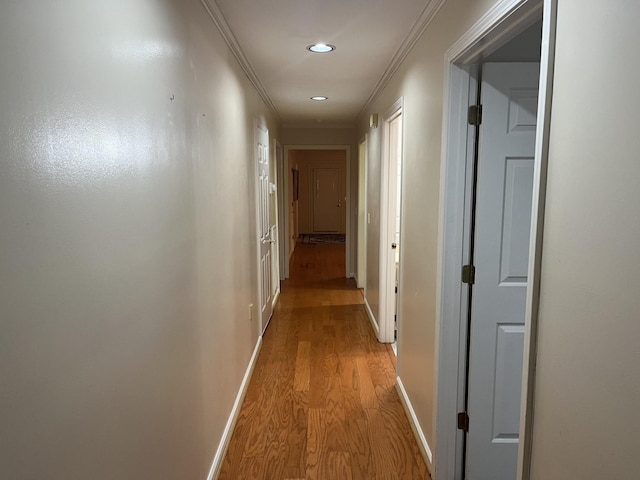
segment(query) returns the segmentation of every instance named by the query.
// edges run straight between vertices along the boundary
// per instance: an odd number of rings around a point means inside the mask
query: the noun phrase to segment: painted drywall
[[[346,154],[345,150],[296,150],[296,157],[300,174],[300,180],[299,191],[300,195],[298,216],[299,220],[299,232],[303,234],[306,233],[313,233],[313,169],[322,167],[335,168],[339,170],[342,185],[343,197],[346,195]],[[335,211],[341,215],[341,224],[339,233],[346,233],[346,202],[343,201],[342,209]]]
[[[108,2],[25,0],[0,5],[0,105],[0,379],[0,478],[178,479],[206,477],[258,336],[256,321],[251,322],[249,304],[257,305],[253,146],[255,117],[264,117],[275,136],[278,128],[199,1],[116,0]]]
[[[398,371],[430,448],[434,448],[434,433],[435,309],[436,301],[438,225],[443,99],[444,54],[495,2],[491,0],[450,0],[445,3],[389,83],[358,121],[358,139],[368,132],[367,207],[372,221],[367,227],[367,282],[366,297],[377,319],[379,302],[379,260],[380,226],[379,218],[380,170],[383,127],[369,128],[369,114],[378,113],[380,120],[399,97],[404,97],[404,143],[402,225],[400,253],[401,257],[399,303]]]
[[[630,1],[603,3],[595,0],[573,2],[560,0],[558,6],[556,54],[543,245],[531,479],[555,480],[592,477],[596,478],[637,479],[640,471],[637,406],[640,402],[640,295],[640,217],[639,213],[640,139],[637,133],[637,112],[640,107],[637,92],[637,79],[640,74],[640,58],[629,49],[640,42],[637,20],[640,16],[640,4]]]

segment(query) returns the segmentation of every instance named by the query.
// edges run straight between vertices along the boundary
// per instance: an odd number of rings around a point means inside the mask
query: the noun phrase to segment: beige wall
[[[640,59],[633,48],[640,43],[637,21],[640,16],[640,5],[633,1],[608,2],[559,0],[557,38],[541,285],[539,341],[536,380],[532,478],[548,480],[587,478],[638,479],[640,472],[637,407],[640,403],[640,222],[640,138],[637,125],[637,113],[639,108],[637,79],[640,74]]]
[[[257,304],[253,172],[254,118],[266,117],[272,134],[278,130],[199,1],[116,0],[109,2],[27,0],[0,5],[0,106],[0,319],[0,477],[8,479],[205,479],[257,338],[257,325],[250,321],[248,304]]]
[[[438,224],[439,204],[444,53],[460,37],[493,5],[494,1],[449,0],[442,8],[388,85],[358,122],[358,138],[368,133],[367,207],[372,221],[367,227],[367,300],[377,318],[379,303],[380,166],[384,115],[399,97],[404,96],[404,156],[401,255],[408,260],[402,263],[399,297],[401,311],[398,347],[398,370],[430,447],[434,448],[434,417],[435,307],[436,300]],[[379,113],[379,128],[369,128],[370,113]]]
[[[543,258],[539,347],[536,384],[532,478],[548,480],[591,477],[637,479],[640,443],[635,432],[639,424],[633,412],[640,401],[640,354],[636,344],[640,334],[640,285],[638,193],[640,139],[636,133],[637,89],[640,61],[630,50],[640,39],[635,20],[640,16],[638,2],[624,1],[611,5],[593,0],[582,2],[559,0],[557,53],[553,103],[550,162]],[[398,356],[399,373],[430,446],[434,447],[434,388],[435,308],[441,144],[444,53],[494,2],[490,1],[453,0],[446,3],[384,91],[358,122],[358,138],[369,132],[368,203],[371,220],[367,233],[367,299],[377,316],[378,298],[380,154],[383,128],[369,129],[368,114],[379,113],[381,117],[400,95],[405,99],[404,189],[402,250],[407,262],[402,263],[400,296],[401,310]]]

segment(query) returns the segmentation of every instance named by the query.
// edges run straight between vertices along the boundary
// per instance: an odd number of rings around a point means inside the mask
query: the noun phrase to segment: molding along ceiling
[[[271,111],[286,128],[354,128],[356,120],[365,113],[388,83],[446,0],[399,0],[376,2],[369,0],[272,0],[268,2],[257,2],[253,0],[200,0],[245,73]],[[329,53],[310,53],[306,47],[317,42],[336,45],[336,51]],[[314,102],[309,98],[322,95],[329,98],[323,102]]]

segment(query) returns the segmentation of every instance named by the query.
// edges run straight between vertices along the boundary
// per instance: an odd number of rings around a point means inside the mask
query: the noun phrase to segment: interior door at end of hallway
[[[314,168],[312,177],[313,185],[313,231],[320,233],[334,233],[339,232],[342,222],[342,206],[343,208],[340,168]]]
[[[269,142],[268,131],[263,126],[256,126],[257,143],[256,147],[257,177],[256,181],[258,241],[259,247],[259,264],[258,268],[259,284],[260,322],[259,329],[262,334],[272,314],[272,289],[271,285],[272,279],[272,244],[275,240],[271,238],[269,203]]]
[[[466,454],[467,478],[474,480],[511,480],[516,478],[519,435],[519,422],[528,264],[532,198],[539,71],[539,63],[486,63],[483,68],[481,91],[482,115],[478,147],[476,208],[474,240],[475,279],[471,308],[467,410],[469,419]]]

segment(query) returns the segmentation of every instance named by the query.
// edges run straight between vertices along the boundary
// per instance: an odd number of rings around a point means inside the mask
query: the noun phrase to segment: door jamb
[[[273,165],[274,178],[270,180],[270,197],[275,194],[275,206],[274,210],[275,218],[272,220],[277,233],[277,238],[271,238],[276,242],[274,251],[277,253],[277,263],[272,257],[272,279],[273,277],[273,269],[276,269],[277,289],[274,289],[272,303],[274,310],[280,295],[281,289],[280,283],[282,279],[280,257],[282,253],[281,249],[280,214],[280,196],[277,194],[281,184],[281,171],[280,173],[281,162],[278,155],[282,155],[282,146],[275,137],[271,141],[271,155],[270,172]],[[271,184],[273,184],[273,190],[271,190]],[[270,204],[271,207],[271,199]]]
[[[404,100],[401,96],[389,109],[383,118],[383,141],[381,175],[380,206],[380,238],[379,267],[379,328],[379,341],[385,343],[394,343],[394,328],[391,293],[395,285],[395,278],[391,283],[391,276],[393,272],[389,272],[390,238],[390,220],[395,217],[395,212],[389,212],[389,182],[398,180],[389,178],[390,160],[390,126],[395,119],[403,115]],[[404,145],[404,118],[399,141]],[[403,147],[400,163],[403,163],[404,151]],[[402,249],[400,245],[400,255],[402,258]],[[402,232],[399,240],[402,242]],[[401,312],[397,312],[398,318]]]
[[[276,205],[278,225],[279,270],[280,282],[286,278],[285,265],[288,265],[288,256],[285,249],[285,239],[284,224],[288,222],[287,195],[288,178],[285,174],[285,164],[284,151],[282,146],[278,140],[275,140],[274,156],[274,160],[276,164],[276,171],[277,187],[276,192],[277,200]]]
[[[358,203],[356,219],[358,236],[358,242],[356,250],[356,278],[358,288],[363,288],[366,298],[366,278],[367,264],[366,259],[367,253],[367,194],[366,190],[367,180],[368,148],[368,134],[365,134],[363,138],[358,142]],[[363,159],[360,156],[360,148],[363,147],[364,151]],[[364,256],[362,263],[364,265],[359,265],[361,256]],[[362,221],[364,224],[361,233],[360,224]],[[364,175],[361,178],[363,171]],[[359,237],[362,233],[362,238]]]
[[[350,157],[351,149],[351,145],[284,145],[284,153],[283,158],[288,160],[290,151],[295,150],[344,150],[346,157],[345,167],[346,173],[346,187],[345,194],[346,198],[345,207],[346,223],[345,256],[345,264],[346,278],[351,278],[353,269],[351,265],[351,244],[352,240],[351,236],[352,226],[351,203],[351,161]],[[285,221],[283,226],[284,234],[284,251],[288,252],[290,241],[289,222]],[[283,201],[279,204],[286,206],[288,195],[288,181],[283,182]],[[289,255],[287,253],[284,260],[283,258],[285,279],[289,277]],[[288,210],[283,210],[283,217],[286,213],[288,219]]]
[[[455,419],[464,398],[462,348],[461,339],[466,338],[466,297],[459,271],[467,254],[464,238],[469,227],[464,214],[468,209],[468,170],[467,159],[468,143],[467,110],[470,100],[469,83],[472,79],[471,65],[485,54],[496,49],[532,23],[543,13],[543,27],[538,119],[539,128],[536,137],[531,237],[529,260],[530,283],[527,292],[520,435],[517,480],[529,480],[533,418],[533,403],[537,321],[547,164],[555,34],[555,13],[557,0],[501,0],[446,52],[444,66],[444,92],[439,227],[438,266],[436,316],[436,405],[434,412],[437,452],[434,465],[437,478],[463,479],[462,463],[465,433],[457,429]]]

